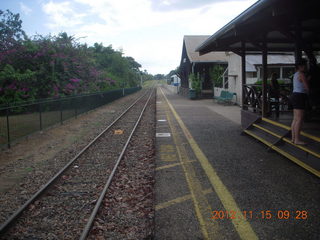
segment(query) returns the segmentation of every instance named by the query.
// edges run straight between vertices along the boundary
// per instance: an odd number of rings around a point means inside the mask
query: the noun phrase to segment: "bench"
[[[217,102],[220,103],[232,103],[233,97],[233,96],[237,94],[235,93],[234,93],[222,90],[219,97],[216,97]]]

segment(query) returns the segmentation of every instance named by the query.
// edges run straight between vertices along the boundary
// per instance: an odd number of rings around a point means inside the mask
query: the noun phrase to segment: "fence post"
[[[61,126],[63,124],[63,120],[62,109],[62,100],[60,100],[60,120]]]
[[[78,97],[76,97],[74,98],[75,112],[75,118],[77,118],[77,101]]]
[[[7,145],[9,149],[11,146],[10,132],[9,117],[9,108],[6,109],[6,114],[7,130]]]
[[[40,126],[40,130],[41,132],[43,127],[42,124],[42,114],[41,107],[41,103],[39,103],[39,118]]]

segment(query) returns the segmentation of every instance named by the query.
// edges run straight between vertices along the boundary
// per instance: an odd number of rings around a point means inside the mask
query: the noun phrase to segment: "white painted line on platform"
[[[171,133],[156,133],[156,137],[171,137]]]
[[[157,121],[162,122],[166,122],[168,120],[164,119],[160,119]]]

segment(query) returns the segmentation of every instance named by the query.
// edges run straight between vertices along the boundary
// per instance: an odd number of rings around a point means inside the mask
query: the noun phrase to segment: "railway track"
[[[49,181],[44,185],[21,207],[6,220],[0,227],[0,239],[20,238],[37,239],[86,239],[91,227],[97,213],[119,164],[140,121],[149,102],[151,97],[154,93],[154,88],[151,88],[147,93],[140,97],[121,114],[93,140],[85,147],[72,159]]]

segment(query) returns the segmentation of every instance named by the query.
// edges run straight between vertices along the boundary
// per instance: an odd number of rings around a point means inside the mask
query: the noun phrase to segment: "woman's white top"
[[[300,72],[298,71],[294,74],[293,79],[293,92],[300,93],[307,93],[307,89],[305,87],[303,83],[300,79]]]

